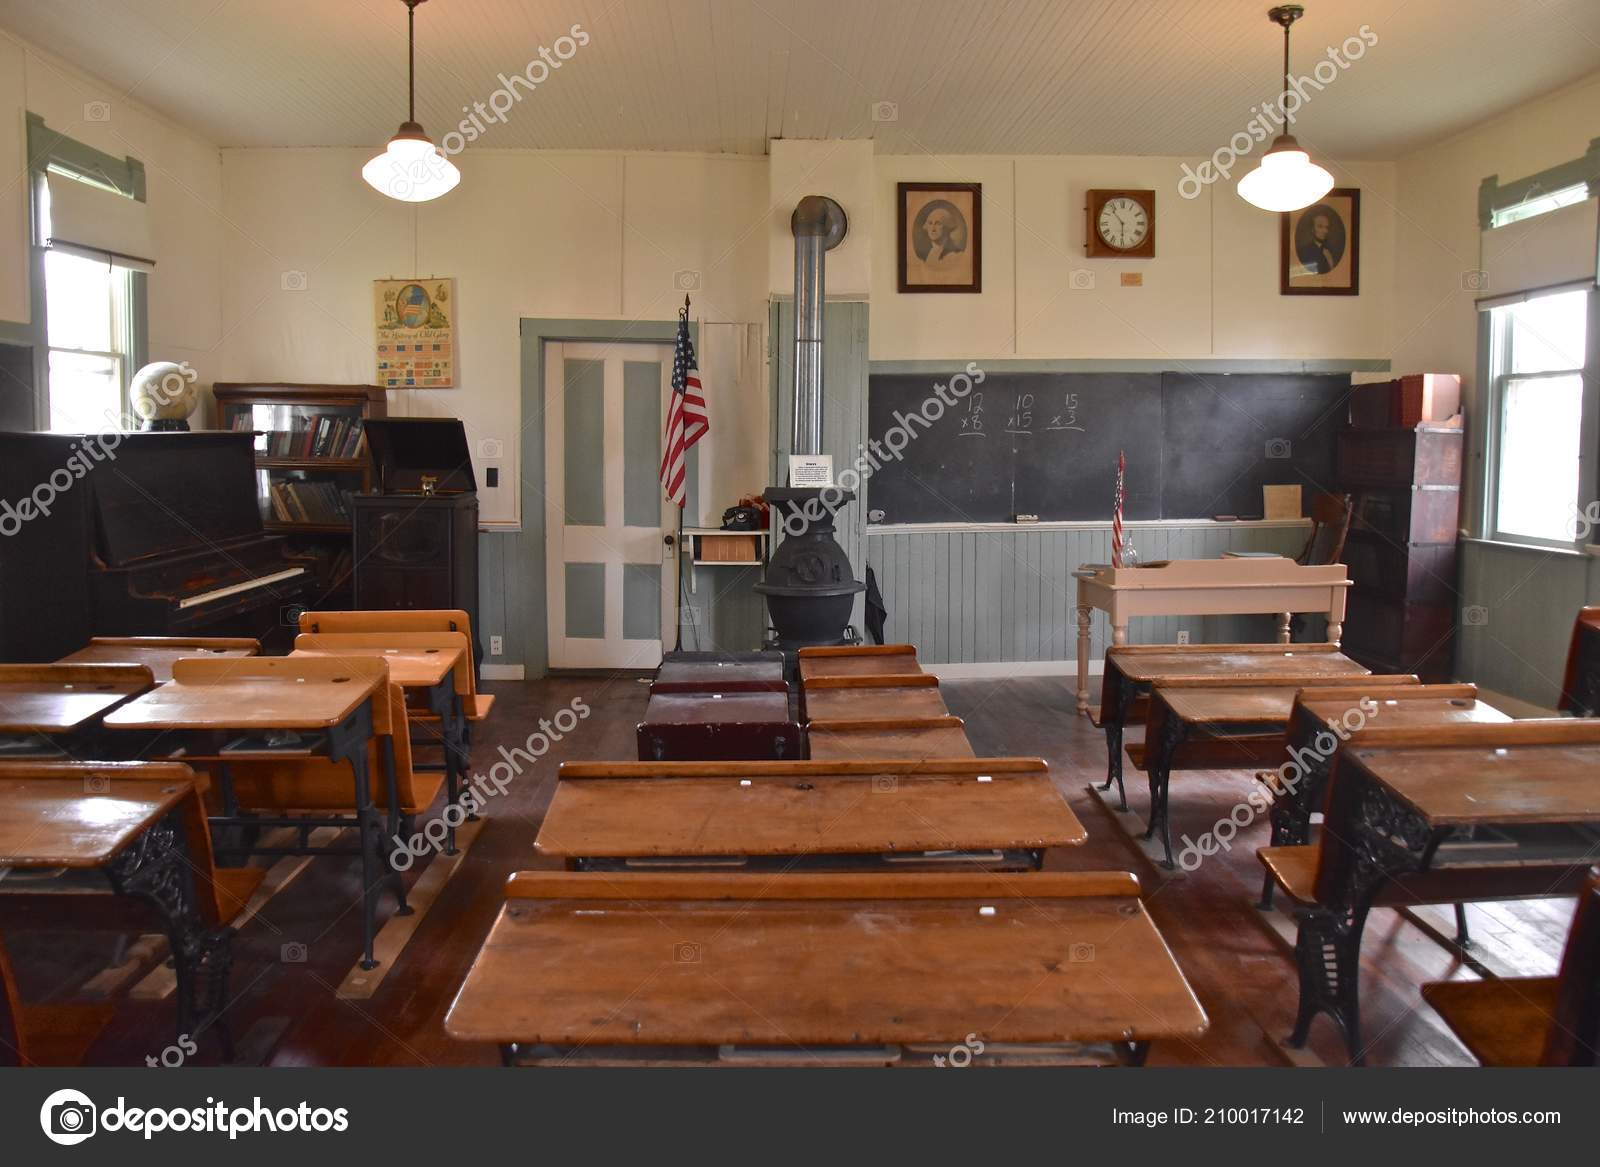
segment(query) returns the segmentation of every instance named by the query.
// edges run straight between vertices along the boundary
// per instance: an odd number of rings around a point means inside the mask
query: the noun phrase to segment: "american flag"
[[[1123,452],[1119,451],[1115,484],[1114,501],[1112,520],[1112,567],[1117,568],[1123,567],[1123,517],[1124,501],[1125,457]]]
[[[694,348],[688,332],[688,298],[680,315],[671,385],[673,390],[665,428],[665,447],[660,470],[660,480],[667,497],[681,509],[686,505],[686,462],[688,450],[709,431],[709,417],[701,383]]]

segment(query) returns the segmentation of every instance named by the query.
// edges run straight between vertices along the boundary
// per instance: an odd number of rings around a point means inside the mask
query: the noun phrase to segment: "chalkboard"
[[[1309,494],[1332,484],[1334,435],[1344,419],[1351,380],[1346,374],[990,373],[952,406],[942,404],[934,387],[950,378],[925,374],[878,374],[869,378],[869,436],[886,456],[867,484],[867,501],[874,523],[1010,522],[1020,513],[1051,521],[1109,519],[1118,451],[1127,455],[1126,516],[1129,520],[1260,516],[1264,484],[1301,483]]]

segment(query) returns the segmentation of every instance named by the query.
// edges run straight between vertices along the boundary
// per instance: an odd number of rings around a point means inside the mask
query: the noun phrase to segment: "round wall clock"
[[[1154,253],[1154,192],[1129,190],[1089,190],[1086,206],[1086,254],[1092,257],[1152,257]]]

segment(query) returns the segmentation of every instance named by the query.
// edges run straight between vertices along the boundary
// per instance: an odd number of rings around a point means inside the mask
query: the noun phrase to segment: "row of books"
[[[362,457],[366,449],[366,438],[361,418],[337,414],[312,414],[295,418],[290,429],[272,431],[266,435],[265,456],[276,458],[310,460],[316,459],[353,460]],[[248,410],[234,414],[233,425],[234,430],[252,430],[253,420]]]
[[[349,493],[331,481],[292,480],[275,482],[271,485],[270,497],[274,515],[278,521],[289,523],[308,523],[326,525],[348,524],[351,520]]]

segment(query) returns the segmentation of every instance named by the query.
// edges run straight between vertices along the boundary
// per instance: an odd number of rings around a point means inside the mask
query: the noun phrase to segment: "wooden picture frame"
[[[1282,213],[1280,234],[1280,295],[1359,295],[1360,214],[1360,190],[1356,188],[1333,188],[1324,197],[1303,210]]]
[[[902,182],[897,185],[897,264],[898,292],[905,293],[982,293],[981,231],[982,183],[936,182]]]

